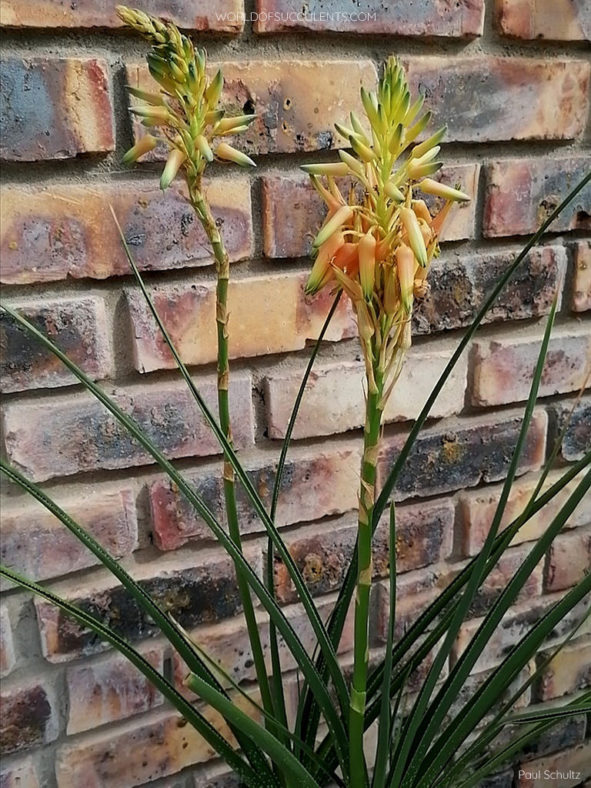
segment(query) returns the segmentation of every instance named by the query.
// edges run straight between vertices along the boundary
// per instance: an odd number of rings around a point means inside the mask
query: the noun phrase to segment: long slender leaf
[[[317,672],[313,662],[285,615],[240,551],[195,491],[158,448],[154,446],[134,420],[129,417],[118,405],[53,343],[21,315],[5,305],[0,306],[63,362],[66,366],[127,430],[153,458],[177,486],[180,491],[201,516],[219,542],[233,559],[240,564],[251,587],[275,623],[310,684],[314,693],[317,697],[326,721],[334,735],[340,763],[346,774],[347,768],[346,745],[346,734],[342,721],[337,713],[325,683]],[[278,551],[283,549],[292,560],[279,534],[271,523],[271,530],[279,541]],[[342,678],[337,662],[337,670]]]

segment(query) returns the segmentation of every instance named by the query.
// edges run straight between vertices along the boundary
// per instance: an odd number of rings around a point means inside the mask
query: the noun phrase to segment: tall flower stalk
[[[328,214],[314,241],[315,260],[306,288],[310,295],[331,284],[344,291],[351,300],[356,316],[366,372],[366,409],[359,495],[358,548],[354,634],[354,664],[350,700],[349,734],[351,788],[360,788],[366,784],[363,744],[367,692],[369,603],[372,577],[372,522],[377,483],[380,435],[385,407],[402,369],[404,357],[411,344],[411,322],[414,300],[426,295],[428,269],[439,250],[438,239],[453,202],[469,200],[467,195],[430,178],[442,165],[437,159],[445,126],[413,148],[403,160],[399,159],[429,124],[430,113],[421,114],[423,97],[413,102],[403,69],[395,57],[388,60],[376,93],[360,90],[368,127],[352,112],[349,127],[335,123],[338,133],[346,139],[353,152],[339,151],[341,162],[305,165],[313,185],[328,207]],[[435,194],[445,199],[444,208],[434,217],[420,194]],[[347,177],[350,181],[346,198],[335,181],[339,177]]]
[[[152,17],[141,11],[118,5],[117,13],[124,22],[143,36],[152,45],[147,58],[150,73],[160,88],[155,94],[129,87],[129,92],[143,103],[130,109],[149,130],[124,157],[125,163],[132,163],[155,148],[159,141],[164,142],[170,151],[159,183],[164,191],[178,175],[183,176],[186,183],[189,201],[206,234],[214,255],[217,276],[215,316],[217,329],[217,382],[219,421],[222,432],[232,447],[229,393],[228,293],[230,270],[229,257],[203,188],[203,174],[207,164],[217,159],[247,167],[256,166],[249,157],[223,140],[225,136],[237,134],[247,129],[257,115],[227,116],[220,104],[224,81],[222,71],[218,70],[210,80],[207,75],[205,51],[195,48],[192,41],[178,30],[175,25]],[[262,646],[248,584],[240,567],[236,563],[236,574],[264,708],[270,716],[273,707]],[[223,484],[229,535],[238,548],[242,548],[236,501],[234,468],[225,452],[223,468]]]

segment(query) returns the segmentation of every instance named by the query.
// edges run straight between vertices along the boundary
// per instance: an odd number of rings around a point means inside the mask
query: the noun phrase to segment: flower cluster
[[[346,139],[354,154],[339,150],[340,162],[304,165],[313,185],[328,207],[328,214],[313,243],[316,256],[306,289],[309,295],[333,282],[350,297],[357,315],[360,336],[366,359],[370,391],[375,387],[375,371],[379,366],[381,380],[391,388],[399,372],[401,353],[410,346],[410,320],[414,298],[424,295],[428,289],[426,279],[431,261],[439,253],[438,239],[453,202],[470,200],[468,196],[431,178],[442,165],[437,158],[446,129],[442,128],[401,157],[429,124],[430,112],[420,115],[423,103],[422,96],[413,103],[403,68],[396,58],[389,58],[376,93],[361,89],[361,98],[369,126],[368,132],[354,112],[350,113],[350,127],[335,124],[338,133]],[[435,218],[416,191],[445,198],[445,205]],[[347,196],[343,195],[334,179],[345,176],[350,180]]]
[[[245,154],[223,141],[213,142],[216,138],[238,133],[248,128],[257,115],[226,116],[219,103],[223,87],[223,75],[219,69],[211,80],[207,79],[205,51],[195,48],[191,40],[182,34],[173,24],[156,19],[141,11],[118,5],[117,12],[122,21],[145,37],[152,45],[147,58],[150,73],[162,89],[157,94],[129,87],[130,93],[145,104],[131,110],[152,133],[145,134],[125,155],[124,162],[131,163],[154,148],[158,142],[157,129],[170,151],[160,182],[162,190],[167,188],[181,168],[185,169],[188,182],[193,182],[200,177],[207,163],[217,159],[234,162],[242,166],[255,166],[253,161]]]

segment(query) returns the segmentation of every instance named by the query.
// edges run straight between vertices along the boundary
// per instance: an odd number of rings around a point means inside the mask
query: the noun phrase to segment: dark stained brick
[[[41,684],[32,684],[28,686],[18,687],[12,689],[4,688],[2,696],[2,713],[0,721],[0,751],[3,756],[19,751],[50,742],[57,737],[57,725],[53,710],[47,692]]]

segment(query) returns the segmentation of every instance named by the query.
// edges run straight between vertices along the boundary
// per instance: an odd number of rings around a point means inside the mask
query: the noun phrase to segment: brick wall
[[[311,230],[319,221],[319,204],[298,168],[305,160],[323,160],[336,141],[330,124],[358,102],[358,85],[373,83],[382,58],[398,52],[440,123],[448,123],[445,177],[473,195],[472,203],[457,209],[432,274],[433,291],[415,314],[415,346],[389,407],[382,466],[392,459],[427,393],[488,288],[523,242],[589,165],[589,8],[568,0],[461,0],[457,2],[311,0],[306,7],[315,18],[289,18],[294,5],[286,0],[255,0],[242,21],[242,0],[177,0],[176,22],[194,31],[214,62],[225,62],[227,101],[260,116],[242,142],[259,166],[252,176],[213,165],[208,190],[232,258],[231,326],[232,384],[236,440],[259,491],[266,497],[298,381],[329,305],[329,296],[303,297]],[[7,43],[2,75],[4,184],[1,192],[4,295],[63,347],[92,377],[103,381],[186,473],[216,512],[220,508],[219,453],[181,384],[128,272],[107,208],[111,202],[174,338],[208,401],[215,397],[211,257],[200,229],[176,188],[160,195],[154,161],[126,172],[119,161],[137,132],[127,114],[124,84],[145,82],[141,43],[121,30],[109,4],[86,0],[5,0],[1,14]],[[544,242],[533,250],[442,393],[395,493],[399,506],[400,629],[465,559],[481,547],[520,423],[543,321],[557,289],[562,301],[539,402],[509,508],[518,511],[589,367],[591,288],[591,190],[586,189],[555,224]],[[5,451],[10,460],[45,487],[169,607],[238,680],[253,680],[231,565],[178,494],[146,456],[56,362],[12,326],[2,325]],[[134,671],[57,611],[16,590],[6,590],[0,607],[4,761],[1,788],[175,786],[233,786],[202,744]],[[328,613],[353,547],[362,404],[360,363],[351,313],[343,306],[337,313],[305,399],[282,491],[277,519],[322,609]],[[152,625],[60,525],[18,491],[5,487],[3,560],[102,616],[140,647],[153,664],[182,679],[183,667],[153,632]],[[478,664],[475,685],[497,663],[510,640],[589,568],[591,507],[587,500],[560,536]],[[547,768],[586,770],[591,760],[585,718],[566,722],[520,758],[529,772]],[[526,700],[536,705],[574,692],[589,680],[590,635],[581,630]],[[487,602],[504,583],[548,518],[542,514],[525,530],[489,581],[453,651],[457,656]],[[373,649],[381,648],[387,611],[385,537],[377,533]],[[590,439],[590,399],[584,398],[566,435],[560,463],[575,461]],[[242,524],[253,566],[261,566],[264,546],[259,523],[241,499]],[[292,589],[278,565],[278,594],[294,624],[303,618]],[[145,9],[156,13],[171,7],[163,0],[149,0]],[[514,772],[505,771],[493,785],[511,786]],[[520,788],[543,784],[514,773]],[[345,635],[341,651],[349,660],[350,634]]]

